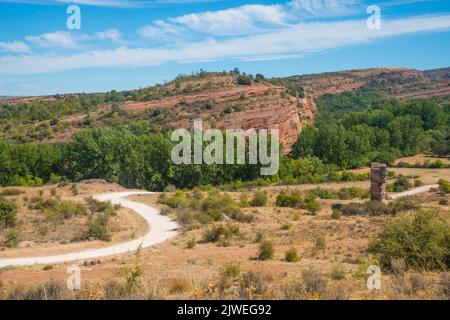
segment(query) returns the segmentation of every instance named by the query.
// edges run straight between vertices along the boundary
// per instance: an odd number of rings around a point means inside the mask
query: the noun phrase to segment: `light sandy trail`
[[[163,242],[176,235],[178,224],[167,217],[159,214],[159,211],[147,205],[129,200],[123,199],[129,196],[144,194],[151,194],[148,192],[120,192],[116,193],[104,194],[93,197],[100,201],[110,201],[114,204],[119,204],[134,211],[142,217],[150,225],[149,230],[144,236],[125,243],[118,244],[113,246],[99,249],[93,249],[79,252],[53,256],[46,256],[26,258],[20,258],[4,259],[0,260],[0,268],[8,266],[26,266],[38,264],[53,264],[67,262],[93,259],[131,252],[143,248],[149,247]]]
[[[418,194],[428,192],[432,189],[435,188],[439,188],[439,185],[435,184],[437,185],[428,185],[415,188],[405,191],[400,193],[394,194],[389,195],[389,198],[393,200],[401,198]]]

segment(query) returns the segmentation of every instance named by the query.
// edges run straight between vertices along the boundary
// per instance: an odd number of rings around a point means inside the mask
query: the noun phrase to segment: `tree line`
[[[403,102],[396,100],[390,100],[384,101],[373,94],[369,96],[363,93],[346,93],[339,95],[326,95],[318,100],[318,112],[316,124],[304,128],[293,148],[293,157],[298,158],[308,156],[316,156],[326,163],[335,164],[341,168],[356,168],[364,166],[373,161],[379,161],[391,164],[397,157],[413,155],[423,152],[431,152],[437,155],[445,156],[450,154],[450,105],[442,107],[431,101],[423,101]]]
[[[190,188],[203,185],[217,185],[242,181],[252,181],[259,180],[259,183],[268,183],[284,181],[290,183],[321,182],[335,171],[335,167],[323,164],[320,159],[308,157],[299,160],[283,156],[280,160],[280,169],[277,175],[264,178],[260,176],[260,165],[249,164],[241,165],[206,165],[176,165],[172,163],[171,154],[174,144],[170,139],[171,133],[153,133],[146,121],[137,121],[128,126],[120,125],[112,127],[91,128],[79,131],[68,142],[52,144],[22,144],[0,141],[0,185],[21,185],[32,186],[44,183],[56,183],[68,180],[77,181],[88,179],[103,179],[131,188],[143,188],[151,190],[162,190],[169,186],[175,186],[179,188]]]

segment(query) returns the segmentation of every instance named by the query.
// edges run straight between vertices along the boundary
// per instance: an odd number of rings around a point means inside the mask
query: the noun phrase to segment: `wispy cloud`
[[[150,48],[132,48],[122,47],[115,49],[90,51],[69,55],[34,55],[6,56],[0,57],[0,74],[26,74],[45,73],[84,68],[107,67],[127,67],[148,66],[189,61],[193,62],[230,59],[247,59],[262,57],[285,57],[346,46],[364,43],[388,37],[420,32],[450,30],[450,15],[429,15],[383,21],[383,26],[381,30],[369,30],[366,26],[366,20],[351,20],[336,22],[322,22],[298,23],[268,33],[235,37],[218,40],[213,39],[182,44],[170,47]]]
[[[29,49],[28,45],[23,42],[19,41],[14,41],[12,42],[0,42],[0,50],[11,52],[16,52],[21,53],[29,51]]]
[[[83,34],[74,33],[67,31],[58,31],[49,33],[45,33],[40,35],[30,35],[25,37],[25,40],[33,44],[43,48],[77,49],[80,50],[86,49],[85,44],[95,40],[119,42],[122,38],[122,34],[116,29],[109,29],[104,31],[100,31],[90,35],[82,33]]]
[[[122,35],[117,29],[108,29],[108,30],[97,32],[94,35],[95,37],[101,40],[107,40],[118,41],[121,39]]]
[[[331,16],[340,16],[347,15],[353,12],[360,4],[359,0],[291,0],[283,4],[265,5],[254,4],[250,5],[244,5],[222,10],[201,12],[188,14],[176,17],[167,18],[166,20],[157,20],[146,26],[138,30],[139,34],[147,38],[151,38],[159,41],[164,40],[172,41],[177,36],[181,39],[191,39],[193,33],[197,34],[205,34],[213,36],[230,36],[255,34],[272,31],[295,23],[306,18],[313,18]]]
[[[47,33],[36,36],[26,36],[25,39],[30,42],[36,44],[41,47],[51,48],[54,47],[73,48],[76,46],[76,42],[71,32],[65,31],[58,31],[51,33]]]

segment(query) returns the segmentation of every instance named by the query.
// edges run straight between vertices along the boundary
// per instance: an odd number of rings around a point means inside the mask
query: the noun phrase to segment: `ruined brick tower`
[[[380,202],[386,199],[386,187],[388,176],[388,170],[386,164],[375,163],[371,163],[371,200]]]

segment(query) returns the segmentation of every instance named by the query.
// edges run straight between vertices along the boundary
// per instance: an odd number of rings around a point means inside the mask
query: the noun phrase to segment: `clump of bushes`
[[[284,230],[290,230],[292,227],[292,223],[288,222],[284,222],[281,226],[281,229]]]
[[[245,85],[250,86],[252,83],[253,78],[249,75],[239,75],[237,78],[237,83],[240,85]]]
[[[285,255],[285,260],[288,262],[296,262],[300,261],[300,258],[298,253],[296,249],[294,248],[288,249]]]
[[[447,180],[443,179],[440,179],[439,182],[440,189],[442,193],[446,194],[450,193],[450,184]]]
[[[60,222],[66,219],[68,219],[74,216],[86,215],[88,211],[86,207],[83,204],[68,200],[46,199],[40,196],[30,198],[29,208],[40,211],[47,214],[48,219],[52,221]]]
[[[250,205],[256,207],[261,207],[265,206],[268,202],[268,195],[267,191],[256,191],[253,196],[252,200],[250,201]]]
[[[342,215],[341,211],[337,209],[333,209],[331,216],[331,218],[336,220],[340,219],[341,215]]]
[[[320,297],[324,296],[327,290],[327,281],[323,275],[322,275],[316,270],[312,268],[309,268],[302,271],[303,286],[302,291],[308,294],[315,294],[320,296]]]
[[[194,237],[192,237],[192,238],[188,240],[186,244],[186,248],[191,249],[192,249],[196,246],[197,242],[196,238]]]
[[[229,263],[223,266],[222,273],[225,277],[230,278],[237,278],[240,274],[241,273],[240,266],[237,264],[233,263]]]
[[[30,175],[27,175],[23,177],[21,176],[15,175],[11,180],[11,181],[10,185],[17,186],[25,186],[32,187],[39,186],[43,185],[43,181],[42,179],[38,177],[34,177]]]
[[[304,202],[302,196],[297,192],[290,193],[282,192],[277,196],[276,201],[276,206],[281,207],[300,208],[304,208]]]
[[[273,244],[269,241],[262,241],[259,248],[258,259],[261,260],[269,260],[273,258],[274,253],[274,249]]]
[[[210,191],[205,198],[199,190],[189,193],[178,190],[171,196],[164,195],[159,198],[159,203],[164,204],[174,209],[178,221],[186,227],[190,227],[195,222],[203,224],[215,221],[220,221],[230,219],[241,222],[251,222],[255,220],[255,216],[251,214],[246,214],[241,210],[240,205],[233,200],[229,195],[220,193],[215,190]]]
[[[415,179],[417,180],[414,180],[414,187],[419,187],[424,185],[423,181],[419,179]]]
[[[376,239],[369,244],[369,250],[379,256],[380,263],[384,266],[390,268],[392,259],[402,259],[408,267],[425,270],[448,269],[450,265],[450,226],[447,221],[440,220],[434,212],[417,212],[412,218],[404,216],[397,220],[388,223],[379,234]]]
[[[332,269],[330,274],[330,278],[333,280],[341,280],[345,279],[347,272],[345,268],[341,265],[334,265]]]
[[[326,249],[326,239],[324,235],[322,234],[318,236],[317,236],[315,240],[314,247],[315,250],[322,250],[322,251]]]
[[[21,190],[16,188],[6,188],[0,191],[0,197],[3,196],[14,196],[19,195],[24,193],[25,192]]]
[[[255,238],[255,242],[257,243],[261,243],[264,239],[265,235],[264,234],[261,230],[258,230],[256,233]]]
[[[403,175],[400,175],[393,184],[389,184],[387,187],[387,191],[392,192],[402,192],[407,190],[413,187],[413,185],[407,177]]]
[[[326,181],[335,182],[339,182],[360,181],[365,181],[370,179],[370,174],[369,172],[365,173],[355,173],[346,171],[340,172],[334,171],[330,173],[329,173],[327,178]]]
[[[315,215],[321,210],[321,206],[320,205],[317,201],[315,196],[313,195],[311,195],[305,198],[305,208],[310,214]]]
[[[216,243],[220,246],[228,246],[230,239],[234,236],[239,234],[240,230],[238,225],[234,224],[228,224],[224,225],[215,225],[204,232],[203,241],[207,243]]]
[[[19,232],[16,230],[11,230],[7,232],[5,237],[6,239],[4,243],[5,246],[10,248],[17,247],[19,243]]]
[[[340,188],[342,189],[336,191],[328,189],[324,189],[322,188],[318,187],[310,192],[315,195],[321,199],[336,199],[345,200],[352,199],[356,198],[365,199],[369,197],[369,191],[359,187]]]
[[[17,210],[17,208],[15,204],[1,197],[0,198],[0,229],[3,228],[9,228],[14,226],[16,222]]]
[[[342,212],[343,215],[372,215],[376,216],[383,215],[394,215],[400,212],[420,209],[420,205],[417,201],[412,198],[406,198],[397,200],[388,204],[382,202],[372,201],[368,201],[364,203],[352,203],[340,206],[338,210]]]
[[[281,192],[277,197],[276,202],[276,206],[281,207],[299,208],[308,210],[312,214],[316,214],[321,209],[320,204],[316,200],[316,196],[313,194],[308,195],[304,200],[300,194],[301,193],[295,192],[291,193]]]
[[[85,238],[88,239],[95,239],[103,241],[110,241],[111,239],[111,235],[108,231],[108,223],[110,216],[104,213],[92,219],[88,222],[88,229],[87,229]]]

